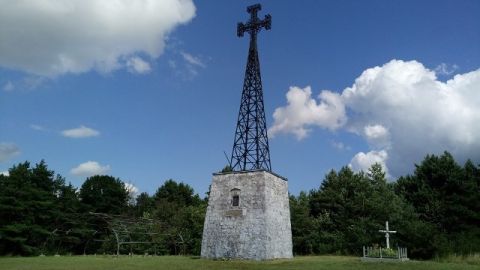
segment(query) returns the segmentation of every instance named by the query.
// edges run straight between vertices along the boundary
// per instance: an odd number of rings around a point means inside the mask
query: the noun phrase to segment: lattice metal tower
[[[257,12],[262,9],[260,4],[258,4],[247,7],[247,12],[251,15],[250,19],[246,24],[238,23],[237,32],[237,36],[242,37],[246,31],[250,34],[250,43],[243,88],[241,102],[230,164],[231,168],[235,171],[245,171],[263,169],[271,172],[271,166],[269,148],[266,124],[264,108],[262,84],[260,73],[260,67],[257,49],[257,35],[261,28],[268,30],[271,28],[271,15],[266,15],[262,21],[257,16]]]

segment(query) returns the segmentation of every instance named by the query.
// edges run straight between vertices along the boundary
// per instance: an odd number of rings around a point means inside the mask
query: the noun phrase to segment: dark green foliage
[[[102,242],[97,240],[102,240],[113,239],[112,231],[107,222],[103,219],[90,213],[101,213],[113,215],[127,214],[131,211],[128,206],[129,194],[125,187],[125,185],[120,179],[104,175],[96,175],[86,179],[80,188],[79,197],[82,207],[83,220],[86,225],[83,227],[87,230],[84,231],[86,241],[91,240],[87,247],[85,242],[84,252],[88,253],[105,252],[115,250],[112,241]],[[104,249],[106,245],[108,248]]]
[[[308,224],[309,229],[293,230],[293,240],[302,240],[304,244],[294,245],[295,253],[304,254],[338,253],[347,254],[359,254],[363,245],[379,244],[383,242],[383,236],[377,232],[384,226],[385,221],[389,220],[391,224],[398,226],[404,220],[409,207],[395,194],[391,185],[386,182],[385,174],[382,170],[380,165],[376,164],[370,170],[368,174],[361,172],[356,174],[348,167],[342,168],[339,172],[331,171],[325,178],[319,190],[311,190],[308,195],[301,193],[298,200],[292,199],[292,224]],[[296,221],[298,217],[302,221]],[[300,211],[300,216],[296,211]]]
[[[157,191],[153,197],[155,201],[155,206],[154,217],[160,221],[162,232],[164,236],[163,240],[165,244],[166,250],[169,254],[200,254],[201,239],[203,230],[203,223],[206,210],[206,202],[199,197],[188,184],[178,183],[171,179],[165,182]]]
[[[480,188],[479,184],[480,170],[469,159],[462,168],[447,151],[442,156],[428,155],[420,165],[416,165],[415,173],[399,179],[396,185],[396,192],[405,198],[414,208],[423,223],[422,228],[425,234],[429,236],[433,245],[429,246],[424,243],[417,243],[418,251],[427,256],[436,255],[440,256],[452,253],[463,254],[469,254],[480,251]]]
[[[79,192],[70,184],[66,185],[64,179],[48,169],[44,160],[32,169],[28,162],[19,164],[10,169],[10,176],[0,175],[0,254],[25,255],[64,253],[113,253],[116,249],[114,234],[105,219],[92,213],[108,214],[114,220],[138,220],[138,222],[125,224],[131,232],[132,241],[155,241],[157,245],[148,244],[132,246],[122,246],[121,252],[126,253],[132,251],[137,253],[184,254],[200,254],[204,215],[206,211],[206,201],[201,199],[189,185],[168,179],[157,191],[153,197],[144,192],[138,195],[133,206],[128,205],[129,195],[123,182],[119,179],[109,176],[93,176],[86,179]],[[155,221],[145,223],[144,219]]]
[[[87,178],[80,189],[80,198],[87,211],[92,212],[115,214],[119,214],[125,212],[128,203],[129,195],[124,183],[120,179],[104,175],[98,175]]]
[[[57,224],[65,222],[69,219],[69,214],[70,206],[66,201],[68,189],[65,185],[64,179],[60,176],[55,176],[53,171],[48,170],[45,162],[43,160],[32,169],[27,161],[10,168],[8,177],[2,176],[0,179],[2,188],[0,191],[0,254],[17,254],[24,255],[37,254],[43,251],[42,249],[48,244],[47,240],[51,234],[56,228]]]
[[[153,198],[147,193],[143,192],[137,196],[136,201],[134,208],[135,212],[135,216],[140,217],[148,216],[149,217],[151,216],[154,210],[155,206],[155,202]]]
[[[398,245],[408,248],[410,257],[424,259],[452,254],[471,254],[480,252],[480,168],[469,160],[461,167],[448,152],[440,156],[428,155],[416,168],[412,175],[401,177],[396,182],[388,183],[380,165],[373,165],[367,173],[356,173],[347,167],[328,173],[319,188],[290,197],[290,206],[294,254],[322,254],[331,253],[360,255],[362,246],[384,246],[384,235],[378,232],[388,220],[392,229],[398,232],[390,237],[392,247]],[[109,222],[128,229],[132,241],[154,241],[155,245],[149,243],[120,246],[121,253],[199,254],[204,220],[208,200],[200,198],[189,185],[169,179],[152,196],[147,193],[140,193],[133,201],[121,180],[110,176],[94,176],[86,179],[79,192],[62,177],[49,170],[45,162],[41,161],[32,168],[27,161],[14,166],[9,170],[9,176],[0,175],[0,255],[26,255],[64,253],[82,254],[105,253],[113,254],[116,250],[115,236],[104,215],[109,216]],[[134,221],[122,224],[122,220]]]
[[[303,190],[298,197],[291,195],[290,198],[291,223],[292,233],[292,238],[295,254],[306,254],[325,253],[319,241],[319,234],[321,233],[318,229],[318,218],[315,218],[310,215],[310,205],[309,207],[310,197]]]
[[[338,172],[332,171],[326,175],[319,189],[311,191],[307,194],[302,192],[298,197],[290,196],[291,215],[294,250],[295,254],[319,254],[326,253],[359,254],[363,245],[384,245],[384,236],[377,231],[384,226],[384,222],[388,220],[392,228],[398,231],[391,239],[392,246],[399,245],[408,248],[410,257],[424,259],[451,254],[473,254],[480,251],[480,169],[468,160],[463,168],[456,163],[452,156],[447,152],[440,156],[428,155],[421,164],[416,166],[415,174],[402,177],[395,183],[387,183],[380,165],[374,165],[367,174],[353,172],[346,166]]]
[[[226,165],[221,171],[221,173],[223,173],[232,172],[233,170],[231,166],[230,165]]]
[[[154,200],[158,203],[163,201],[164,202],[175,204],[183,206],[188,206],[195,205],[199,204],[201,200],[198,194],[194,194],[194,190],[187,184],[182,183],[178,183],[172,179],[168,179],[161,187],[159,187],[154,196]]]

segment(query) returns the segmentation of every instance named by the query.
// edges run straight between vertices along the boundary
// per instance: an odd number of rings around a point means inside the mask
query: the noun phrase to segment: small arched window
[[[240,205],[240,189],[235,188],[231,190],[231,198],[232,198],[231,202],[232,206],[237,207]]]

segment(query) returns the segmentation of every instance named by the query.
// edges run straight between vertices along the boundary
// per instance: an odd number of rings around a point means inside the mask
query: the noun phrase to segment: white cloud
[[[129,200],[129,204],[132,205],[134,205],[136,201],[136,198],[139,192],[139,190],[137,187],[130,183],[123,183],[125,184],[125,188],[128,193]]]
[[[272,137],[279,133],[292,133],[300,140],[306,137],[312,126],[317,126],[327,128],[333,130],[342,126],[346,120],[344,105],[339,94],[325,90],[320,93],[319,97],[319,104],[315,99],[311,97],[312,92],[310,85],[302,89],[292,85],[286,95],[287,99],[287,106],[275,109],[273,116],[274,122],[268,132]]]
[[[8,160],[20,154],[20,149],[15,144],[11,143],[0,143],[0,162],[3,162]]]
[[[61,132],[62,135],[66,137],[75,138],[82,138],[98,136],[100,135],[100,132],[91,128],[84,126],[83,125],[77,128],[65,130]]]
[[[95,175],[99,175],[107,173],[110,169],[109,165],[102,166],[102,165],[95,161],[89,161],[80,164],[76,167],[71,169],[70,173],[77,176],[83,176],[87,177]]]
[[[413,164],[421,161],[426,154],[439,154],[446,150],[450,152],[460,161],[465,161],[468,157],[480,162],[480,141],[476,140],[480,135],[480,101],[478,90],[480,86],[480,69],[466,74],[459,74],[447,82],[442,82],[437,79],[434,72],[426,68],[420,63],[416,61],[407,61],[393,60],[380,67],[375,67],[364,71],[360,77],[356,79],[354,85],[344,90],[341,98],[352,113],[348,125],[354,129],[369,126],[371,122],[388,128],[388,145],[382,148],[389,153],[387,164],[392,175],[397,176],[410,172],[413,168]],[[371,145],[372,148],[378,148],[378,145]]]
[[[199,73],[199,69],[205,69],[207,66],[204,60],[199,56],[195,56],[189,53],[182,51],[178,52],[182,59],[176,61],[172,60],[169,60],[168,64],[173,71],[175,75],[180,77],[185,80],[191,80],[196,77]]]
[[[388,135],[388,130],[384,127],[381,125],[368,125],[364,127],[364,131],[367,138],[374,139],[382,138]]]
[[[434,70],[437,75],[441,75],[446,76],[453,74],[455,71],[459,69],[458,65],[454,64],[450,66],[445,63],[441,63],[441,64],[437,66]]]
[[[151,71],[151,67],[149,63],[143,60],[142,58],[138,57],[130,57],[132,58],[128,59],[126,64],[129,71],[130,72],[132,73],[145,74]]]
[[[197,57],[185,52],[181,52],[181,54],[184,60],[190,64],[196,66],[204,68],[206,68],[206,64],[198,57]]]
[[[125,189],[130,193],[135,194],[139,192],[139,189],[137,187],[130,183],[125,183]]]
[[[11,69],[19,70],[32,74],[51,77],[67,73],[82,73],[93,69],[102,72],[109,72],[126,66],[126,59],[140,52],[145,54],[154,59],[160,56],[163,52],[167,35],[179,25],[187,23],[195,16],[195,6],[191,0],[146,0],[142,1],[130,0],[119,1],[109,0],[100,1],[94,0],[85,0],[81,1],[69,0],[60,1],[52,0],[36,1],[20,0],[14,1],[0,0],[0,35],[2,39],[0,46],[0,66]]]
[[[361,152],[357,153],[352,159],[350,162],[349,167],[350,167],[355,171],[361,171],[368,172],[369,168],[374,164],[376,163],[380,164],[386,173],[387,175],[388,173],[388,169],[386,166],[386,162],[388,159],[388,155],[386,151],[384,150],[380,150],[382,151],[371,151],[367,153]]]
[[[37,131],[44,131],[47,129],[44,127],[36,124],[32,124],[31,123],[30,128]]]
[[[368,153],[359,153],[352,160],[351,165],[360,168],[365,164],[369,164],[366,160],[382,157],[391,175],[395,177],[412,172],[415,163],[420,162],[426,154],[440,154],[446,150],[453,154],[458,161],[462,162],[469,158],[476,162],[480,161],[480,108],[480,69],[468,73],[458,74],[446,82],[438,81],[435,71],[430,70],[417,61],[393,60],[383,65],[367,69],[357,78],[352,86],[345,89],[336,99],[335,107],[343,110],[314,110],[318,107],[310,97],[310,92],[297,88],[298,95],[303,94],[303,98],[289,98],[288,95],[297,87],[291,87],[287,95],[288,106],[275,109],[274,117],[275,121],[271,129],[293,133],[301,138],[307,135],[306,129],[313,124],[326,128],[343,128],[349,132],[353,132],[365,138],[369,146]],[[331,119],[332,125],[305,119],[318,119],[322,118]],[[327,98],[320,96],[320,104],[329,104]],[[303,101],[299,102],[290,101],[295,99]]]
[[[10,81],[9,81],[3,86],[3,90],[9,92],[9,91],[13,91],[15,87],[13,83]]]
[[[389,148],[389,133],[388,129],[383,126],[379,124],[374,124],[376,125],[366,125],[363,130],[363,134],[365,137],[367,141],[372,147],[379,148]]]
[[[125,183],[125,188],[130,195],[130,196],[134,198],[136,195],[137,193],[138,195],[139,190],[136,186],[130,183]]]
[[[345,143],[333,141],[331,142],[333,147],[339,150],[351,150],[351,148],[347,145],[343,144]]]
[[[0,175],[9,176],[9,171],[2,171],[1,173],[0,171]]]

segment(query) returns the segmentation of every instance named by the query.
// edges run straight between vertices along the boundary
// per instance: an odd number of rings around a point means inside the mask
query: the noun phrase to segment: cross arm
[[[238,22],[237,29],[237,36],[239,37],[243,37],[244,33],[246,30],[246,28],[244,24],[240,22],[239,24]]]
[[[237,26],[237,36],[239,37],[243,37],[244,33],[247,32],[257,32],[263,27],[267,30],[271,30],[271,15],[267,14],[263,20],[251,21],[245,24],[243,23],[238,23]]]
[[[379,232],[386,233],[397,233],[397,231],[382,230],[379,230]]]

